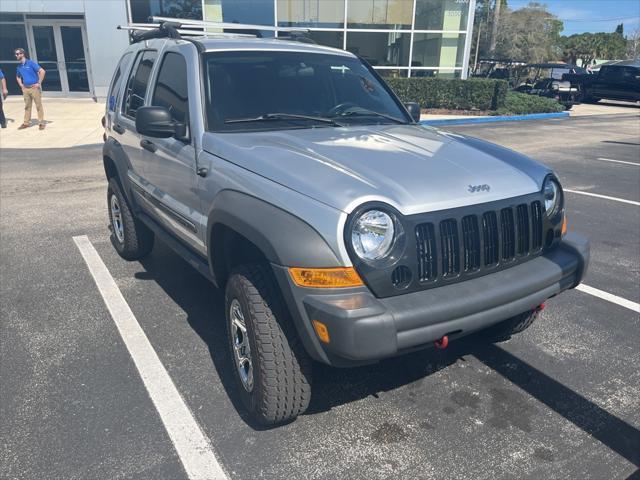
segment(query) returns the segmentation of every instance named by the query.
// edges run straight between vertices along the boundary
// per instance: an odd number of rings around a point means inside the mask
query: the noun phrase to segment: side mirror
[[[408,102],[404,104],[407,110],[412,118],[416,123],[420,121],[421,111],[420,105],[418,103],[414,102]]]
[[[186,125],[174,121],[170,112],[166,107],[153,106],[139,107],[136,113],[136,129],[138,133],[147,136],[159,138],[166,138],[173,137],[182,138],[186,136]]]

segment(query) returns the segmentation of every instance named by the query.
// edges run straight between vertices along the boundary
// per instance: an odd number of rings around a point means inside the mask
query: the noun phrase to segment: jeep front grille
[[[464,275],[472,275],[477,272],[490,269],[501,263],[507,263],[524,256],[540,251],[542,244],[543,220],[542,206],[540,201],[535,201],[505,208],[485,212],[480,215],[467,215],[460,218],[447,218],[438,222],[431,222],[418,224],[415,229],[417,248],[419,283],[433,282],[439,278],[447,279]]]

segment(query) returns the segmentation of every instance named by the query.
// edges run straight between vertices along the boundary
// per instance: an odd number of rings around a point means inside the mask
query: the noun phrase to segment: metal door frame
[[[60,74],[61,91],[43,91],[43,96],[52,97],[93,97],[93,79],[90,65],[88,45],[85,22],[82,20],[30,19],[26,19],[25,25],[29,50],[32,54],[32,60],[38,62],[35,40],[32,27],[48,26],[53,27],[54,39],[56,49],[58,70]],[[63,42],[60,27],[80,27],[82,36],[89,87],[89,92],[70,92],[69,88]]]

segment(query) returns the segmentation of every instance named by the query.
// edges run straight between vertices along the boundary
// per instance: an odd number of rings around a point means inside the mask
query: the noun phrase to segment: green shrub
[[[385,80],[403,102],[417,101],[422,108],[438,108],[460,110],[495,110],[503,107],[507,89],[507,82],[502,80],[486,79],[470,79],[466,80],[456,79],[428,78],[393,78]]]
[[[564,111],[564,106],[555,100],[549,98],[514,92],[507,92],[504,106],[495,112],[498,115],[509,115],[541,113],[549,113]]]

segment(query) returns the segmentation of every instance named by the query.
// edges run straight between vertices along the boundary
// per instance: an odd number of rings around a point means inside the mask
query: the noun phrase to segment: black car
[[[640,101],[640,60],[635,60],[616,63],[602,66],[597,74],[580,76],[568,75],[564,75],[563,79],[568,80],[580,90],[580,99],[585,102],[596,102],[602,99],[607,99],[629,101],[636,102]]]

